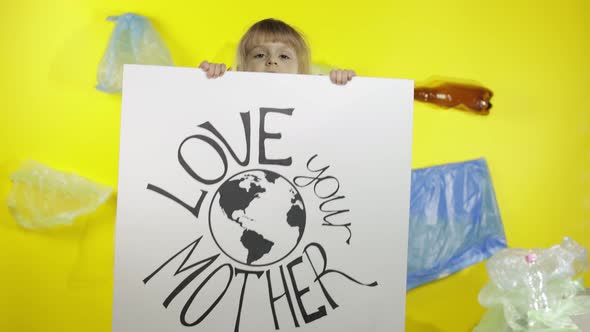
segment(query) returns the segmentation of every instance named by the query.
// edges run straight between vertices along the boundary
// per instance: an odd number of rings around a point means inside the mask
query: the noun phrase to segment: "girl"
[[[236,59],[236,67],[237,71],[303,74],[310,74],[311,66],[310,53],[307,44],[301,34],[292,27],[282,21],[273,19],[265,19],[254,24],[241,39],[238,47]],[[206,72],[208,78],[216,78],[221,76],[228,70],[225,64],[219,64],[203,61],[199,67]],[[330,78],[333,83],[343,85],[350,81],[355,74],[352,70],[338,70],[330,71]]]

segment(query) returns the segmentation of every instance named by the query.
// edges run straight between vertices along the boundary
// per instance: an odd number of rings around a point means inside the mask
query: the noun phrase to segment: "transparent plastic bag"
[[[35,161],[26,161],[9,177],[13,184],[7,199],[7,204],[11,213],[19,225],[28,229],[48,229],[60,226],[73,224],[76,218],[93,212],[109,198],[113,192],[112,188],[95,183],[76,174],[57,171]]]
[[[512,248],[500,251],[491,258],[486,264],[491,281],[501,288],[506,290],[529,286],[528,273],[534,268],[539,268],[546,281],[573,277],[588,269],[588,251],[570,238],[564,238],[561,244],[553,246],[547,249],[543,248],[528,249]],[[536,256],[532,262],[527,261],[527,257],[531,257]]]
[[[108,46],[99,64],[97,76],[98,84],[96,87],[99,90],[110,93],[120,93],[122,86],[123,64],[130,64],[161,65],[168,66],[172,66],[173,62],[169,51],[164,42],[147,18],[132,13],[128,13],[120,16],[111,16],[106,19],[110,21],[117,22],[110,38]]]
[[[407,289],[409,290],[423,284],[443,277],[489,258],[497,251],[506,247],[506,239],[488,168],[484,159],[476,160],[412,170],[409,236]]]
[[[478,332],[515,331],[580,331],[571,319],[571,316],[590,313],[590,296],[584,295],[585,291],[581,280],[574,278],[588,269],[588,251],[569,238],[564,238],[561,244],[547,249],[505,249],[494,255],[486,264],[491,281],[479,293],[479,302],[489,310],[474,331]]]

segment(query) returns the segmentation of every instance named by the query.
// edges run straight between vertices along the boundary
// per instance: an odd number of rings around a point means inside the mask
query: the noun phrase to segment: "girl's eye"
[[[263,58],[264,56],[264,54],[260,53],[256,54],[255,53],[254,58]]]
[[[284,59],[287,60],[291,58],[287,55],[284,54],[279,57],[282,59]]]

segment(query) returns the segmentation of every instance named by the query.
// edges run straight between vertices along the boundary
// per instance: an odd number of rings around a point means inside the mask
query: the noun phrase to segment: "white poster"
[[[326,76],[231,72],[218,79],[208,79],[200,69],[192,68],[126,65],[124,72],[116,230],[113,331],[335,331],[404,331],[406,271],[410,194],[413,81],[356,77],[345,86],[334,85]]]

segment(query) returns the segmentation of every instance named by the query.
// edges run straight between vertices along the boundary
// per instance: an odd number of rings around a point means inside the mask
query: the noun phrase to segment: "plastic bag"
[[[19,169],[10,176],[13,186],[7,198],[7,204],[11,213],[20,226],[30,229],[47,229],[62,225],[72,225],[76,218],[93,212],[109,198],[113,191],[110,187],[97,184],[76,174],[60,172],[33,161],[26,161]]]
[[[490,309],[482,319],[474,331],[480,332],[513,331],[580,331],[570,317],[590,312],[590,296],[584,295],[585,291],[582,282],[573,278],[588,269],[588,251],[569,238],[565,238],[561,244],[547,249],[506,249],[499,252],[486,263],[490,281],[479,293],[479,302]]]
[[[506,247],[506,239],[489,172],[484,158],[483,159],[413,170],[412,175],[410,213],[407,290],[443,277],[489,258],[497,251]]]
[[[100,62],[97,75],[98,83],[96,88],[102,91],[110,93],[120,93],[122,86],[123,64],[130,64],[161,65],[170,66],[174,64],[168,49],[163,41],[147,18],[135,14],[130,13],[119,16],[111,16],[106,19],[117,23],[112,33],[107,49]]]
[[[538,266],[546,281],[558,280],[572,277],[588,269],[588,251],[570,238],[564,238],[561,245],[556,245],[547,249],[539,248],[531,250],[515,248],[500,251],[487,262],[488,273],[492,282],[502,289],[513,289],[521,287],[528,287],[529,283],[527,275],[533,266]],[[527,257],[535,257],[533,261],[529,258],[527,262]]]

